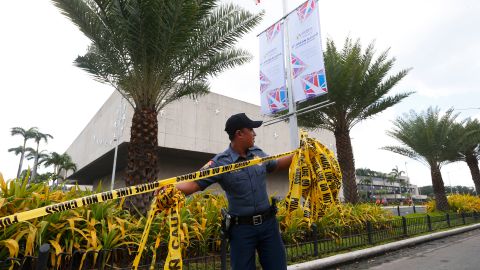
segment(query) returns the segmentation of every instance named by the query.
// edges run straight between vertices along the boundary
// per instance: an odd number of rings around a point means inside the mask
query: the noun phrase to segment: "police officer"
[[[285,250],[280,234],[278,222],[275,217],[275,209],[270,205],[266,188],[266,173],[270,173],[280,169],[288,168],[292,159],[292,155],[278,159],[266,162],[231,172],[192,182],[178,184],[177,187],[187,195],[206,188],[214,183],[219,183],[226,193],[229,204],[229,213],[231,217],[231,226],[229,230],[231,259],[232,270],[255,270],[255,251],[258,252],[262,268],[266,270],[287,270]],[[253,129],[261,126],[262,121],[252,121],[243,112],[232,116],[226,121],[225,128],[230,140],[230,145],[225,151],[217,155],[205,165],[202,169],[221,166],[261,157],[268,156],[262,150],[254,145],[256,133]]]

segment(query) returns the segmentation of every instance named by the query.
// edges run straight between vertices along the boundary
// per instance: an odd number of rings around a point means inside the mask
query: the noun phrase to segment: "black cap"
[[[228,134],[233,136],[233,135],[236,131],[241,129],[244,128],[257,128],[261,126],[263,122],[264,121],[253,121],[246,116],[245,113],[240,113],[233,115],[228,118],[225,125],[225,130]]]

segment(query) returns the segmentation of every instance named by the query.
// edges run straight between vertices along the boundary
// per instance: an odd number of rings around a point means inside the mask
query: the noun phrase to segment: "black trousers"
[[[230,229],[230,242],[231,264],[232,270],[255,270],[255,251],[257,251],[259,255],[259,260],[264,270],[287,270],[285,248],[280,234],[278,222],[275,217],[271,217],[259,225],[233,225]]]

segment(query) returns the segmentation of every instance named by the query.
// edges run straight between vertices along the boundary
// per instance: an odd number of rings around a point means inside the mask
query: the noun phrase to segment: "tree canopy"
[[[449,110],[442,114],[439,108],[434,108],[430,107],[425,111],[418,113],[414,111],[397,118],[394,122],[394,128],[386,133],[401,143],[401,146],[385,146],[383,149],[405,156],[418,161],[430,168],[433,186],[435,191],[436,205],[439,210],[448,210],[448,203],[446,197],[444,184],[440,169],[444,165],[449,163],[456,158],[460,144],[463,138],[459,138],[455,128],[457,124],[456,119],[459,115],[453,113],[453,110]]]
[[[354,203],[358,202],[358,194],[355,179],[355,167],[350,135],[350,130],[361,121],[371,118],[375,115],[398,103],[413,93],[405,92],[388,95],[395,85],[408,74],[409,70],[405,69],[391,75],[389,73],[395,64],[395,58],[389,58],[387,49],[376,56],[374,44],[370,44],[364,49],[359,40],[353,42],[350,38],[346,38],[344,45],[340,50],[332,40],[327,40],[327,46],[324,54],[325,68],[328,87],[327,98],[335,103],[333,105],[299,116],[299,125],[308,128],[320,128],[332,131],[335,136],[339,163],[342,170],[345,198],[347,202]],[[303,107],[314,104],[326,97],[321,97],[304,103]]]
[[[263,13],[254,14],[234,4],[220,4],[220,0],[148,0],[144,1],[132,0],[52,0],[65,16],[69,18],[92,42],[85,55],[77,57],[75,64],[89,73],[98,81],[112,85],[134,108],[128,152],[125,182],[129,186],[156,180],[158,165],[158,125],[157,114],[163,107],[180,98],[187,96],[195,97],[209,92],[208,77],[217,75],[224,70],[246,63],[253,57],[246,51],[235,47],[236,42],[260,22]],[[126,206],[145,212],[150,203],[150,194],[144,194],[127,199]]]

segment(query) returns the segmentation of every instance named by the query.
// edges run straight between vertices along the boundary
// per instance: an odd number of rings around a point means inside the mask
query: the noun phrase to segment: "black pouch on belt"
[[[271,205],[270,207],[273,213],[276,215],[278,211],[277,204],[276,206],[277,199],[274,197],[272,197],[271,200]]]
[[[221,227],[222,231],[226,237],[227,238],[229,238],[229,229],[231,225],[231,216],[225,208],[222,208],[221,210],[222,220]]]

